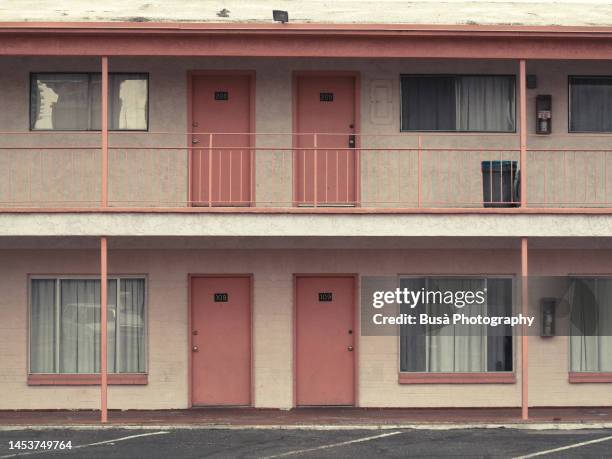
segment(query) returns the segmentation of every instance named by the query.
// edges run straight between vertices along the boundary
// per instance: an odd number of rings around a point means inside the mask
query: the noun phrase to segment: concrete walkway
[[[612,427],[612,407],[602,408],[531,408],[529,421],[521,421],[519,408],[493,409],[384,409],[362,408],[300,408],[287,411],[271,409],[233,408],[198,408],[182,410],[134,410],[109,412],[109,424],[116,426],[181,426],[204,427],[269,428],[395,428],[399,426],[409,427],[448,428],[472,426],[477,427],[488,427],[510,426],[516,428],[552,427],[557,428]],[[99,411],[57,411],[33,410],[29,411],[0,411],[0,428],[14,426],[99,426]]]

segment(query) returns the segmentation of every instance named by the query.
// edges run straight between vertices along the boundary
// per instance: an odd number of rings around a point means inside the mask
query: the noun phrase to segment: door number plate
[[[228,293],[215,293],[214,296],[214,302],[228,302],[229,297]]]

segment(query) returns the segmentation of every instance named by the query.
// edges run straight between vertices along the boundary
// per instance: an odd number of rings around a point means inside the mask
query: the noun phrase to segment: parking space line
[[[344,446],[352,444],[365,442],[396,435],[404,432],[401,431],[395,431],[378,435],[360,438],[358,439],[331,444],[299,450],[295,450],[279,454],[262,457],[261,459],[270,459],[283,457],[316,451]]]
[[[561,447],[553,449],[542,451],[526,455],[513,458],[514,459],[525,459],[544,455],[562,451],[570,449],[577,448],[584,446],[603,442],[607,441],[612,440],[612,436],[609,436],[601,438],[587,441]]]
[[[168,434],[168,431],[160,431],[156,432],[152,432],[134,435],[107,440],[81,445],[74,446],[69,450],[64,450],[65,452],[69,452],[73,450],[78,449],[89,447],[102,445],[107,444],[112,444],[118,442],[129,440],[136,438],[157,435]],[[0,457],[0,459],[5,459],[15,457],[38,454],[43,453],[56,452],[60,452],[60,450],[55,451],[43,450],[38,450],[34,451],[29,451],[6,455]]]

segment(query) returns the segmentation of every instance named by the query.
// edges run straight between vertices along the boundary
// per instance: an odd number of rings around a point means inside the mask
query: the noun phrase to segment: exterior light
[[[543,298],[541,301],[542,325],[541,326],[541,337],[551,337],[555,336],[555,319],[556,299],[552,298]]]
[[[289,20],[288,12],[287,11],[279,10],[273,10],[273,19],[274,21],[283,23],[283,24],[288,22]]]

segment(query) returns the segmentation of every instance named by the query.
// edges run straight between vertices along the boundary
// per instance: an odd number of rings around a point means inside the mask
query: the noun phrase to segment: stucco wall
[[[264,206],[291,205],[292,157],[290,133],[292,129],[292,72],[298,70],[351,70],[361,72],[361,90],[361,193],[363,205],[412,207],[417,204],[417,152],[392,150],[418,147],[417,133],[399,133],[400,111],[399,76],[403,73],[433,73],[516,74],[518,65],[511,61],[434,61],[416,60],[204,58],[185,59],[112,58],[111,71],[150,72],[150,133],[111,134],[109,187],[112,205],[163,206],[186,206],[188,182],[188,156],[185,149],[187,125],[187,71],[197,69],[247,69],[256,71],[256,130],[260,133],[284,133],[276,136],[257,136],[256,202]],[[0,204],[67,205],[94,205],[100,196],[100,158],[98,149],[34,150],[0,150],[0,174],[11,179],[0,182]],[[423,147],[441,149],[423,153],[423,205],[479,205],[482,195],[481,160],[518,160],[518,134],[423,134]],[[528,91],[528,145],[532,148],[551,150],[558,148],[609,148],[609,135],[567,134],[567,75],[612,75],[612,64],[605,62],[528,62],[527,72],[538,76],[538,88]],[[610,153],[586,152],[533,151],[529,153],[529,199],[533,206],[560,205],[602,205],[612,199]],[[28,133],[29,71],[98,71],[99,61],[89,58],[25,58],[2,58],[0,77],[3,105],[0,115],[0,131],[20,134],[0,136],[0,146],[100,146],[97,133]],[[534,135],[535,96],[539,94],[551,94],[553,98],[553,134],[549,136]],[[467,148],[461,152],[443,151],[448,148]],[[160,150],[155,147],[176,147],[176,150]],[[113,147],[130,146],[139,149],[127,150]]]
[[[254,273],[254,402],[257,407],[287,408],[292,406],[292,329],[293,273],[342,273],[355,272],[361,275],[434,274],[515,274],[520,271],[518,251],[501,249],[491,256],[491,250],[318,250],[205,250],[110,251],[110,274],[146,274],[148,278],[148,324],[149,384],[145,386],[111,386],[109,401],[111,408],[185,408],[188,402],[187,375],[188,368],[187,291],[187,273]],[[26,384],[28,333],[27,281],[29,274],[78,274],[95,273],[99,267],[96,251],[66,250],[62,251],[6,250],[0,254],[0,353],[0,392],[11,395],[0,397],[0,409],[96,408],[100,400],[97,387],[33,387]],[[482,385],[398,385],[398,345],[396,337],[360,337],[359,342],[359,405],[374,407],[518,406],[520,402],[520,384]],[[592,406],[612,405],[612,392],[607,384],[568,384],[567,339],[561,336],[550,339],[530,337],[530,404],[537,406],[579,405]],[[533,251],[530,255],[532,275],[562,275],[612,272],[612,252],[608,250],[562,251]],[[520,345],[515,348],[515,367],[520,382]]]

